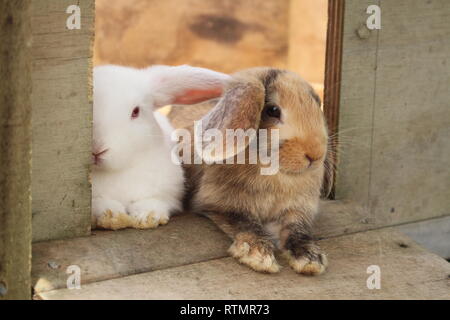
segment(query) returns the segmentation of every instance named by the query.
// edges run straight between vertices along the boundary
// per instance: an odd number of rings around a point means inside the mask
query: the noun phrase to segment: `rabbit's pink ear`
[[[193,89],[187,90],[176,97],[172,104],[193,104],[218,97],[222,94],[223,90],[222,86],[217,88],[205,89]]]
[[[232,78],[229,75],[203,68],[182,65],[174,67],[168,66],[154,66],[147,69],[150,75],[150,79],[151,95],[154,101],[155,108],[170,104],[192,104],[197,103],[220,96],[226,83]]]

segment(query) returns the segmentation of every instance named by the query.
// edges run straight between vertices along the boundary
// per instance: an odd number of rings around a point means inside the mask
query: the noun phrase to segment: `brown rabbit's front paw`
[[[315,252],[307,252],[307,254],[300,256],[296,258],[290,251],[285,251],[285,256],[293,270],[299,273],[307,275],[319,275],[323,273],[326,269],[328,262],[327,258],[325,254],[319,251]]]
[[[233,243],[230,247],[228,251],[231,255],[242,263],[250,267],[256,271],[262,272],[273,273],[279,272],[280,268],[275,258],[273,251],[273,245],[269,240],[259,239],[253,234],[249,233],[242,233],[237,235]]]

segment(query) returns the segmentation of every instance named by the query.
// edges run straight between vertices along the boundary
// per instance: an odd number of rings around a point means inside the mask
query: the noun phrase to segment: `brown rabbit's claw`
[[[293,270],[299,273],[307,275],[320,275],[325,271],[328,264],[327,256],[323,253],[320,252],[316,253],[309,253],[305,255],[295,258],[290,251],[285,251],[285,256]]]
[[[277,262],[273,253],[273,245],[269,241],[252,239],[250,235],[247,234],[240,237],[238,236],[228,250],[229,253],[240,262],[250,267],[255,271],[271,273],[276,273],[280,271],[280,267]]]

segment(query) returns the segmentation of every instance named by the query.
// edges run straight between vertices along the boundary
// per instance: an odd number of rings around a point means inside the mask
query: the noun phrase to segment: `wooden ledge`
[[[174,216],[169,224],[150,230],[139,230],[131,229],[116,231],[94,231],[92,236],[65,240],[61,240],[37,243],[33,245],[32,278],[32,284],[35,293],[66,287],[66,282],[69,275],[65,273],[68,266],[75,265],[80,267],[82,284],[134,274],[173,267],[227,256],[227,250],[231,242],[213,223],[206,218],[194,215]]]
[[[229,258],[221,258],[193,264],[88,284],[78,290],[63,289],[40,293],[35,297],[41,299],[450,299],[450,264],[441,258],[425,250],[406,237],[390,229],[383,229],[358,233],[320,241],[322,247],[328,254],[330,265],[328,270],[324,275],[317,277],[309,277],[296,274],[280,260],[284,266],[280,274],[270,275],[257,273]],[[380,266],[381,273],[381,289],[368,289],[366,283],[369,276],[366,269],[372,265]]]
[[[207,295],[218,298],[281,298],[285,299],[310,298],[362,298],[444,298],[444,287],[449,293],[448,280],[450,265],[443,259],[421,248],[411,240],[389,228],[371,231],[364,230],[379,228],[377,221],[372,221],[365,211],[351,203],[333,201],[324,202],[317,223],[318,237],[323,238],[320,242],[328,254],[331,263],[329,271],[323,277],[309,278],[295,274],[286,266],[280,275],[271,276],[258,274],[228,258],[227,250],[231,241],[219,227],[223,229],[219,221],[213,222],[206,218],[191,214],[174,217],[168,225],[151,230],[95,231],[92,236],[73,239],[38,243],[33,246],[32,282],[36,298],[100,298],[104,299],[135,298],[151,299],[180,298],[204,299]],[[369,265],[379,265],[382,270],[382,291],[366,289],[367,269]],[[65,290],[67,278],[66,270],[69,265],[80,266],[82,290]],[[255,282],[261,283],[271,289],[264,293],[258,293],[260,289],[252,287]],[[198,279],[222,288],[215,293],[212,288],[205,287]],[[159,289],[150,293],[143,287],[147,285]],[[289,289],[294,282],[301,287]],[[233,284],[230,279],[235,279],[238,284]],[[314,296],[308,296],[307,292],[312,292]],[[230,288],[231,295],[225,288]]]
[[[82,276],[81,280],[83,284],[129,275],[204,261],[228,256],[227,251],[231,241],[219,228],[224,229],[220,221],[215,221],[218,227],[208,219],[192,214],[174,217],[167,225],[151,230],[135,230],[131,229],[116,231],[94,231],[92,236],[72,239],[43,242],[33,244],[32,279],[33,290],[37,293],[65,287],[68,275],[65,270],[71,265],[76,265],[80,267]],[[322,238],[374,228],[373,224],[368,223],[365,212],[350,203],[335,201],[327,201],[322,204],[323,213],[319,215],[317,228],[319,232],[318,236]]]

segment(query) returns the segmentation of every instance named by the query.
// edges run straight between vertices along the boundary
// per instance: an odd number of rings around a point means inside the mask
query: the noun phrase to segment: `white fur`
[[[178,67],[158,66],[145,69],[138,69],[108,65],[94,68],[94,99],[93,154],[105,150],[100,164],[93,164],[91,177],[93,194],[92,213],[93,227],[97,226],[113,229],[128,227],[149,228],[167,222],[172,211],[181,210],[181,200],[184,189],[184,185],[182,168],[171,161],[172,143],[169,136],[173,129],[167,119],[161,114],[154,112],[156,107],[161,107],[172,102],[185,91],[190,89],[222,87],[229,76],[209,70],[184,66]],[[102,219],[110,219],[124,214],[126,215],[122,222],[111,227],[111,222],[101,225]],[[132,119],[131,115],[133,110],[137,105],[140,109],[139,117]],[[110,218],[105,214],[110,211]]]

